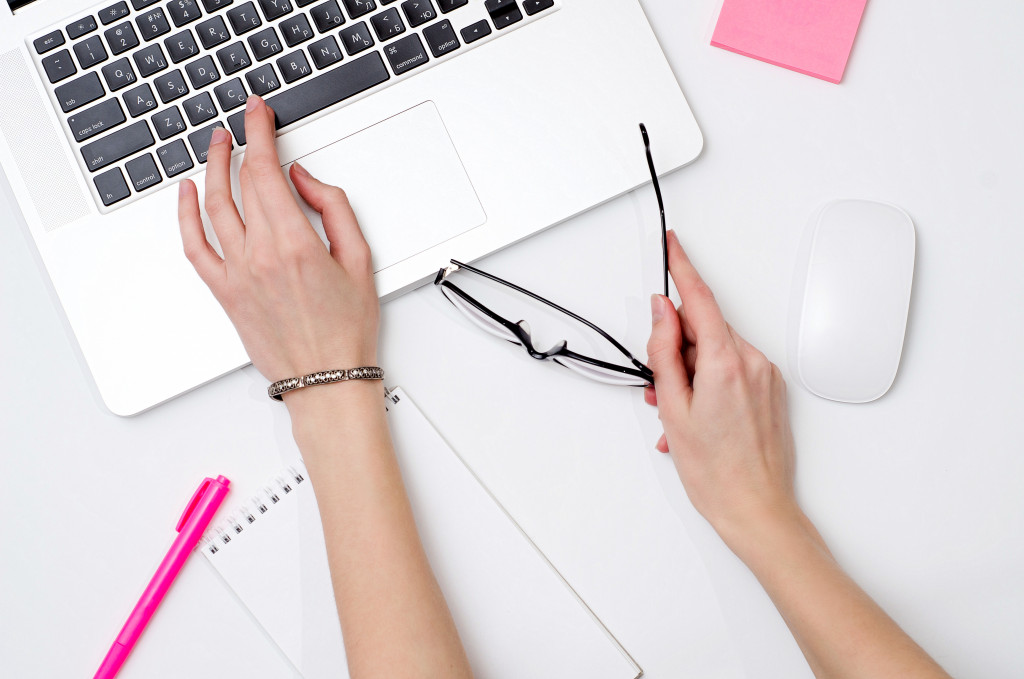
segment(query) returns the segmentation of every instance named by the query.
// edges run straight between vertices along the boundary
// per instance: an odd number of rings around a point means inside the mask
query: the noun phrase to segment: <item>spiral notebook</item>
[[[584,677],[591,679],[636,679],[643,671],[433,427],[400,388],[387,394],[388,415],[396,452],[427,556],[443,591],[476,676],[497,679],[549,676]],[[313,489],[299,460],[232,513],[226,522],[210,531],[201,547],[204,555],[304,679],[348,678],[342,635],[336,611],[321,523]]]

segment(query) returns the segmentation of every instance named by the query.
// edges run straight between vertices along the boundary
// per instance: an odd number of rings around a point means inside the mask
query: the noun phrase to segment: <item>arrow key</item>
[[[469,44],[487,36],[492,32],[489,24],[486,19],[470,25],[462,30],[461,33],[464,43]]]

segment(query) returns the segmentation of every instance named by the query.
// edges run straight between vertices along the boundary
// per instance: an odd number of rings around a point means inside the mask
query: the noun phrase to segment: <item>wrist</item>
[[[720,521],[714,527],[730,549],[756,574],[763,564],[775,562],[780,551],[791,550],[797,545],[807,545],[827,553],[828,549],[812,522],[796,504],[792,503],[756,513],[744,520]]]
[[[285,393],[283,399],[292,421],[293,434],[302,449],[304,442],[333,430],[370,426],[368,420],[376,414],[384,415],[384,388],[382,382],[377,380],[348,380],[340,382],[310,386]]]

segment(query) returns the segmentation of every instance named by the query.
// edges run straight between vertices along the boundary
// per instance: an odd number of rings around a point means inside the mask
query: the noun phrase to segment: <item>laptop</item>
[[[0,164],[103,402],[115,415],[134,415],[249,363],[231,323],[183,256],[176,217],[177,183],[188,176],[202,189],[207,146],[215,125],[233,131],[235,181],[245,147],[242,119],[247,94],[261,94],[277,113],[279,155],[285,168],[297,159],[318,178],[345,188],[373,251],[377,290],[384,301],[428,281],[451,258],[471,262],[650,181],[637,124],[645,122],[654,140],[658,169],[667,172],[695,160],[704,144],[698,127],[638,0],[100,0],[8,0],[0,4]]]

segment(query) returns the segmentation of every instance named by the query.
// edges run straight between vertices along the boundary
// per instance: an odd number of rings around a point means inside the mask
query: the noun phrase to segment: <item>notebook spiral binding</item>
[[[200,549],[206,551],[208,556],[214,556],[232,541],[232,537],[241,534],[251,526],[257,524],[262,516],[273,511],[274,506],[281,502],[283,498],[293,492],[298,485],[308,482],[306,467],[300,458],[296,463],[286,468],[284,476],[278,476],[265,485],[259,492],[240,506],[225,519],[206,533],[200,543]]]

